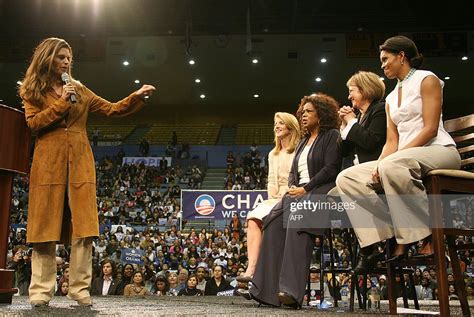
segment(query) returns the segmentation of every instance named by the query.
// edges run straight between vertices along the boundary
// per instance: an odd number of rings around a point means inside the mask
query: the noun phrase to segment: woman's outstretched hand
[[[144,98],[153,94],[156,89],[154,86],[145,84],[141,88],[136,91],[137,96]]]

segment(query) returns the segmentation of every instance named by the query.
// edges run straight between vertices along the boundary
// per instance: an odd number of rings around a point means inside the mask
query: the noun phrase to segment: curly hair
[[[309,135],[310,133],[306,128],[302,126],[301,121],[303,112],[303,108],[305,104],[310,103],[313,105],[319,118],[319,126],[320,132],[324,132],[333,129],[339,129],[341,122],[338,113],[339,108],[339,103],[332,97],[323,93],[314,93],[309,96],[305,96],[302,98],[297,111],[296,116],[302,127],[302,135],[305,136]]]

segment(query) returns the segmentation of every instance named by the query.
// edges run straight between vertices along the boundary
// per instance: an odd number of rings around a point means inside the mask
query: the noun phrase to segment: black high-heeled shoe
[[[236,277],[236,280],[239,282],[244,283],[248,283],[252,280],[253,276],[241,275],[240,275]]]
[[[237,294],[243,297],[247,300],[252,300],[253,298],[253,297],[249,290],[245,289],[238,289],[236,290],[236,294]]]
[[[398,255],[394,255],[386,260],[381,262],[383,264],[385,264],[393,262],[398,262],[402,260],[407,259],[407,252],[405,252],[403,253]]]
[[[369,247],[361,248],[360,251],[357,263],[353,270],[354,275],[355,274],[362,274],[367,272],[373,269],[377,263],[379,259],[380,255],[377,248],[375,248],[372,246],[367,246]]]
[[[278,294],[278,298],[281,303],[286,306],[290,307],[294,309],[301,309],[301,306],[294,297],[289,294],[285,292],[279,292]]]

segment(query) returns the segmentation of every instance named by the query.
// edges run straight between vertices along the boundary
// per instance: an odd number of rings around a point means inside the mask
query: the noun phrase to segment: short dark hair
[[[423,57],[418,51],[416,44],[412,40],[407,37],[403,36],[395,36],[387,39],[383,44],[379,46],[379,51],[386,51],[395,54],[399,54],[400,52],[404,52],[411,67],[418,69],[422,65],[423,61]]]

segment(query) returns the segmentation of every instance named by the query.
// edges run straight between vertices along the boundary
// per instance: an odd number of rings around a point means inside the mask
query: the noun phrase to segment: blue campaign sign
[[[137,249],[127,248],[122,250],[121,257],[121,262],[126,263],[128,263],[142,265],[144,264],[143,258],[144,254],[144,252],[145,251]]]
[[[256,208],[262,201],[266,200],[268,195],[266,190],[243,190],[239,191],[225,190],[216,191],[196,190],[181,190],[181,208],[184,219],[203,219],[226,220],[231,219],[235,213],[240,219],[245,219],[248,212]]]

